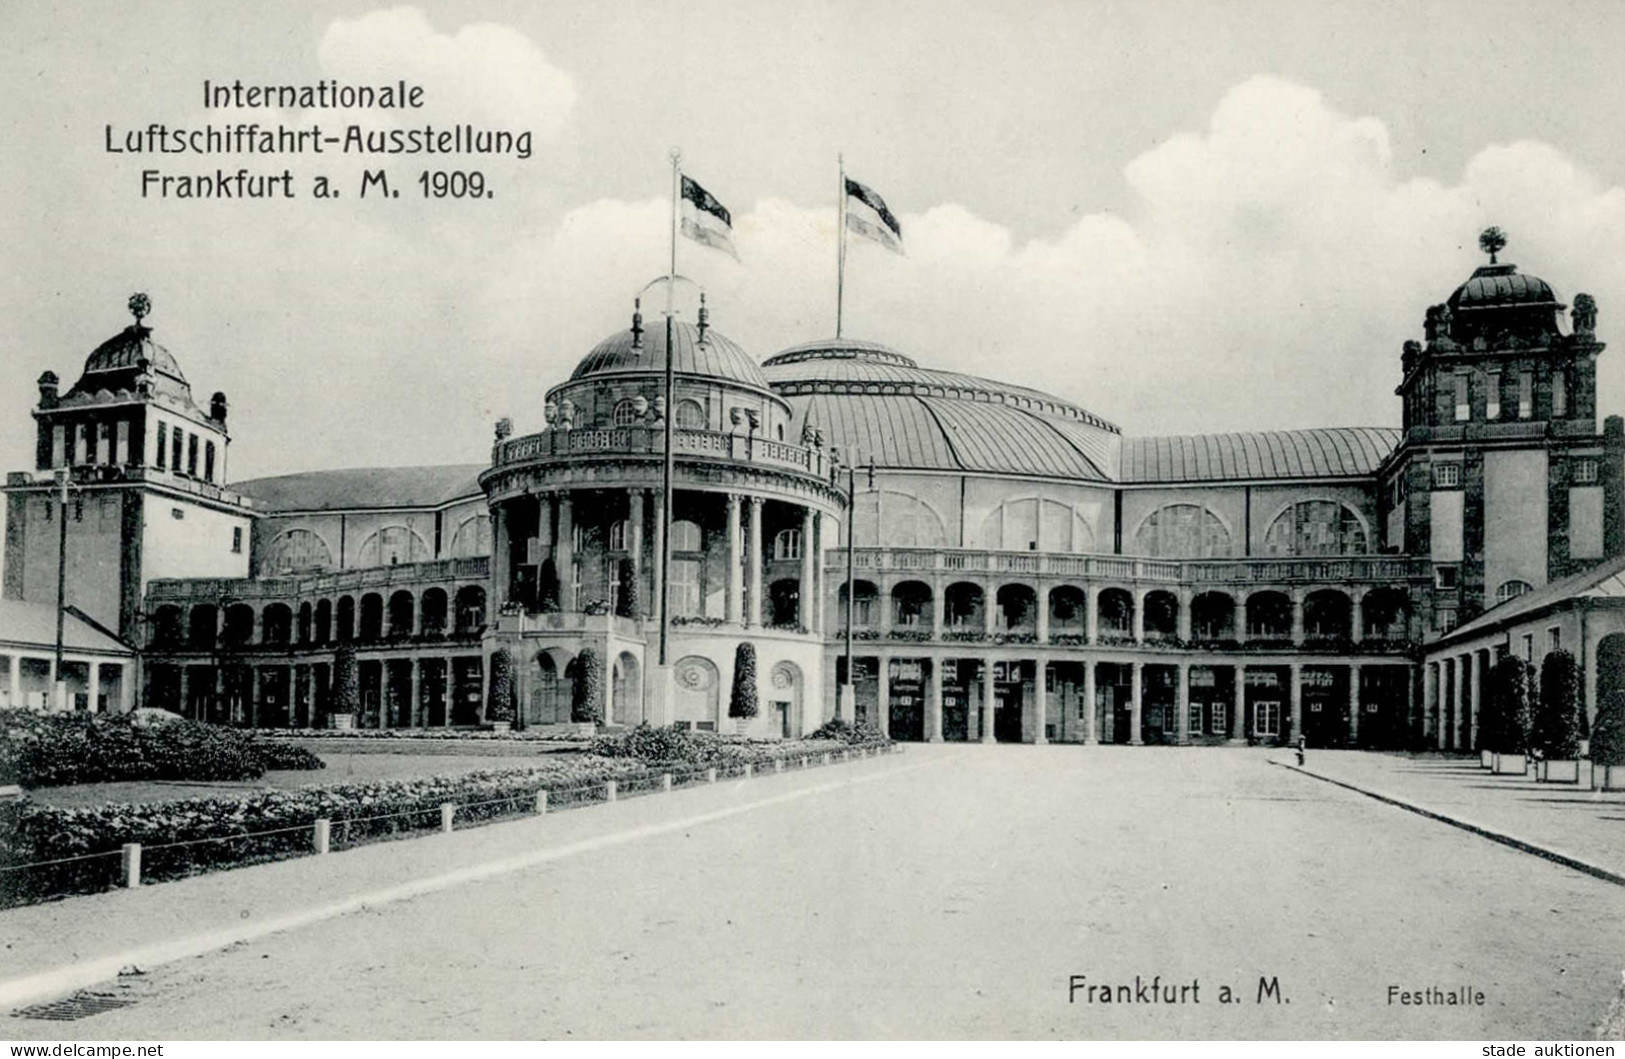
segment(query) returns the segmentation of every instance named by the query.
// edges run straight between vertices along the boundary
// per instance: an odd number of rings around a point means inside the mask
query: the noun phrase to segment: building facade
[[[1406,342],[1396,368],[1403,426],[1130,438],[1098,415],[1043,392],[938,369],[880,344],[847,339],[801,344],[758,363],[699,313],[671,329],[675,400],[665,408],[666,329],[634,317],[542,395],[540,423],[499,425],[488,465],[314,472],[215,487],[224,474],[224,413],[189,416],[182,443],[139,425],[84,428],[41,388],[39,466],[9,484],[7,597],[37,600],[47,583],[31,572],[55,553],[31,552],[55,468],[116,467],[143,498],[180,483],[252,529],[234,568],[147,566],[163,543],[123,560],[140,590],[117,629],[143,655],[142,702],[228,723],[305,726],[330,704],[334,646],[356,644],[367,723],[389,726],[481,724],[494,653],[514,659],[522,725],[568,724],[581,681],[603,687],[604,720],[791,736],[844,711],[903,740],[1162,743],[1278,742],[1304,736],[1312,746],[1471,748],[1472,730],[1427,683],[1424,652],[1487,612],[1625,554],[1625,427],[1616,415],[1598,427],[1596,305],[1581,293],[1570,311],[1545,282],[1492,259],[1426,316],[1424,341]],[[173,416],[179,370],[167,356],[154,384],[108,390],[90,366],[69,396],[107,390],[86,408],[126,408],[167,386]],[[759,714],[732,718],[728,703],[742,644],[758,672]],[[662,541],[666,416],[674,434],[671,541]],[[108,345],[151,342],[140,323]],[[664,643],[660,570],[669,543]],[[155,353],[120,353],[154,373]],[[25,572],[12,575],[13,521]]]

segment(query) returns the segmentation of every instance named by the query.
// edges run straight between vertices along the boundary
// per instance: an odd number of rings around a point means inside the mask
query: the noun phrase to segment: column
[[[734,492],[726,495],[727,524],[726,535],[726,566],[727,570],[725,619],[731,624],[739,624],[742,620],[743,612],[742,608],[744,564],[741,552],[742,539],[740,506],[742,497]]]
[[[88,712],[93,713],[98,712],[98,700],[100,688],[99,661],[94,657],[88,660],[87,707]],[[183,689],[185,682],[186,666],[181,666]],[[185,701],[183,692],[183,711]]]
[[[408,692],[409,698],[408,707],[409,713],[406,722],[407,726],[412,728],[421,727],[422,717],[419,676],[419,664],[418,659],[414,657],[408,661]],[[311,695],[314,703],[314,675],[312,672],[312,680]],[[520,676],[516,672],[515,680]]]
[[[1448,747],[1448,738],[1456,696],[1455,667],[1455,659],[1447,657],[1441,660],[1440,667],[1441,684],[1437,698],[1439,705],[1437,712],[1436,731],[1436,747],[1442,751]]]
[[[1035,722],[1033,743],[1044,744],[1048,742],[1046,731],[1048,700],[1047,702],[1047,662],[1041,657],[1035,661],[1034,699],[1035,707]]]
[[[1437,708],[1440,679],[1439,663],[1427,663],[1425,670],[1425,675],[1422,681],[1422,715],[1416,727],[1417,742],[1425,742],[1428,737],[1428,729],[1431,719]]]
[[[1086,642],[1093,645],[1097,639],[1098,613],[1098,603],[1099,593],[1098,589],[1088,586],[1085,590],[1086,631]]]
[[[1302,667],[1300,663],[1292,663],[1290,667],[1290,726],[1291,738],[1294,742],[1302,733]]]
[[[190,667],[182,663],[180,667],[180,692],[179,711],[181,716],[195,720],[191,709],[189,689],[190,681]],[[91,700],[91,709],[94,710],[94,695]],[[94,664],[92,670],[94,675]]]
[[[572,495],[567,492],[559,494],[557,503],[558,523],[554,549],[555,563],[559,584],[560,610],[567,613],[577,611],[580,603],[575,597],[573,539],[574,535]]]
[[[1370,590],[1368,589],[1359,593],[1358,598],[1353,601],[1351,617],[1351,638],[1354,643],[1359,643],[1363,640],[1364,612],[1365,597],[1369,594]]]
[[[1189,741],[1188,675],[1188,664],[1180,661],[1176,666],[1176,698],[1175,707],[1176,711],[1175,726],[1177,745],[1186,745]]]
[[[453,656],[447,656],[444,663],[445,667],[445,682],[443,695],[444,715],[443,726],[450,727],[453,723],[453,717],[455,698],[455,683],[454,679],[455,669]]]
[[[749,505],[746,586],[749,604],[746,620],[752,627],[759,627],[762,623],[763,606],[762,595],[763,562],[762,539],[762,512],[763,502],[761,498],[751,497],[746,499]]]
[[[932,641],[939,644],[942,640],[945,607],[944,586],[939,579],[932,582],[931,629]]]
[[[890,654],[881,653],[877,659],[877,674],[876,725],[883,735],[889,735]]]
[[[1348,666],[1349,680],[1348,700],[1349,704],[1349,745],[1353,748],[1359,748],[1359,730],[1361,703],[1361,667],[1357,662]]]
[[[1083,689],[1083,711],[1084,727],[1083,738],[1085,743],[1092,744],[1100,742],[1097,724],[1097,715],[1096,664],[1092,661],[1085,661],[1083,665],[1084,676]]]
[[[1478,730],[1481,706],[1482,706],[1484,668],[1476,664],[1480,654],[1476,652],[1469,656],[1469,663],[1472,669],[1470,728],[1470,745],[1463,749],[1474,750],[1479,746]]]
[[[926,661],[927,670],[926,691],[926,732],[928,741],[934,743],[943,742],[942,725],[941,662],[934,658]]]
[[[1294,646],[1303,643],[1305,633],[1304,612],[1304,595],[1301,589],[1293,589],[1291,595],[1291,610],[1292,620],[1291,639]]]
[[[1246,739],[1245,696],[1245,667],[1237,664],[1233,669],[1233,701],[1232,705],[1233,715],[1231,722],[1229,741],[1233,743],[1244,743]]]
[[[663,575],[664,539],[664,518],[665,498],[663,493],[655,492],[653,503],[653,520],[651,540],[651,553],[655,574],[648,611],[652,619],[657,622],[661,620],[661,584],[660,579]]]
[[[9,683],[10,693],[9,702],[12,708],[21,708],[23,704],[22,697],[21,664],[21,656],[14,652],[9,659]]]
[[[1132,627],[1134,640],[1136,644],[1144,643],[1144,616],[1146,591],[1142,589],[1136,589],[1133,593],[1133,604]],[[1136,695],[1136,708],[1138,708],[1138,696]]]
[[[127,713],[134,709],[135,680],[133,663],[126,663],[120,665],[119,686],[119,707],[121,712]]]
[[[982,726],[979,739],[984,743],[993,743],[995,739],[994,734],[996,705],[993,672],[994,661],[990,658],[984,657],[981,661],[981,676],[980,680],[982,717]]]
[[[990,641],[997,631],[997,585],[983,584],[984,620],[984,633]]]
[[[502,605],[509,599],[511,583],[510,569],[511,559],[507,505],[497,506],[491,515],[493,548],[491,568],[492,596],[490,603],[492,615],[500,614]]]
[[[1143,684],[1142,675],[1143,663],[1136,661],[1131,665],[1131,700],[1130,737],[1128,741],[1130,745],[1143,745],[1142,732],[1142,717],[1141,694]]]
[[[1036,633],[1037,641],[1041,644],[1048,643],[1050,634],[1049,629],[1050,611],[1048,591],[1041,586],[1036,589]]]
[[[1178,596],[1179,602],[1179,611],[1177,627],[1177,634],[1182,642],[1189,643],[1192,638],[1192,619],[1191,608],[1193,595],[1189,589],[1181,589]]]
[[[645,502],[647,491],[642,489],[631,489],[629,493],[629,521],[627,547],[631,565],[631,582],[635,587],[638,603],[633,618],[640,618],[651,610],[643,580],[644,567],[643,553]]]
[[[812,631],[816,629],[816,614],[818,610],[818,595],[815,560],[818,554],[815,548],[816,514],[810,506],[803,509],[801,541],[800,583],[798,589],[798,625]]]
[[[260,697],[260,669],[256,666],[247,667],[248,677],[248,694],[247,717],[248,727],[258,728],[258,717]]]

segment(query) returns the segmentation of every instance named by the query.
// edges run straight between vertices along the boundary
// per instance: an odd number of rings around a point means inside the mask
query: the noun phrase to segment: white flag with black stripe
[[[699,243],[727,253],[738,260],[738,254],[732,240],[731,214],[715,197],[686,175],[681,175],[681,200],[682,214],[680,226],[683,235]]]
[[[880,195],[870,188],[850,178],[844,178],[846,201],[846,229],[876,242],[899,254],[903,254],[901,226]]]

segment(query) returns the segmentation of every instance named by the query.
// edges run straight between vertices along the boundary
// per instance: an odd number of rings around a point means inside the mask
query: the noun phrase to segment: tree
[[[622,559],[620,563],[620,591],[618,595],[618,612],[620,616],[632,618],[641,617],[640,585],[636,567],[630,559]]]
[[[1480,720],[1480,743],[1483,748],[1499,754],[1521,754],[1527,751],[1530,719],[1528,666],[1525,662],[1509,655],[1499,660],[1492,669],[1486,686],[1488,709]]]
[[[1547,654],[1541,669],[1539,705],[1535,715],[1531,743],[1549,760],[1571,760],[1579,757],[1579,743],[1582,733],[1579,699],[1579,678],[1578,667],[1572,654],[1564,649]]]
[[[331,713],[338,716],[353,715],[357,727],[362,726],[364,719],[360,716],[361,706],[358,663],[355,646],[346,641],[337,648],[334,655],[333,676],[333,704]]]
[[[1616,766],[1625,765],[1625,687],[1614,691],[1605,696],[1599,707],[1592,729],[1590,744],[1590,760],[1597,766]]]
[[[747,719],[757,716],[758,711],[757,662],[755,647],[751,642],[741,642],[736,649],[733,680],[730,699],[729,717]]]
[[[602,687],[599,658],[594,648],[586,647],[579,654],[574,664],[576,672],[572,695],[572,722],[602,724]]]
[[[507,648],[499,648],[491,655],[491,670],[486,717],[489,722],[513,722],[516,712],[516,696],[513,657]]]
[[[560,608],[560,584],[556,565],[550,556],[542,562],[539,578],[538,594],[539,610],[544,613],[557,613]]]

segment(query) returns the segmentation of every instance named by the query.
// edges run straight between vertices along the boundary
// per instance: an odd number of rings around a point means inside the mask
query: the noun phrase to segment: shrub
[[[739,644],[736,649],[733,680],[730,697],[729,717],[745,719],[754,718],[758,713],[757,661],[754,645],[747,641]]]
[[[598,655],[593,647],[585,647],[576,659],[576,675],[572,692],[572,721],[579,723],[591,722],[596,724],[602,722],[602,697],[600,665]]]
[[[336,715],[350,715],[356,718],[356,726],[361,726],[362,720],[359,715],[361,707],[359,683],[359,671],[355,646],[347,641],[335,650],[332,683],[332,713]]]
[[[617,615],[635,619],[641,615],[640,585],[635,566],[630,559],[621,559],[620,564],[620,590],[617,600]]]
[[[1579,704],[1579,676],[1577,664],[1572,654],[1564,649],[1548,654],[1541,668],[1539,708],[1535,715],[1532,743],[1548,760],[1570,760],[1578,757],[1583,722]]]
[[[1594,765],[1625,766],[1625,690],[1616,690],[1605,697],[1600,704],[1591,735],[1589,755]]]
[[[1480,719],[1480,746],[1495,753],[1518,754],[1527,752],[1530,721],[1528,667],[1525,662],[1509,655],[1499,660],[1491,670],[1485,689],[1486,693]]]
[[[822,726],[807,736],[807,740],[833,740],[852,745],[889,745],[891,740],[874,727],[866,723],[851,724],[839,718],[832,718]]]
[[[492,722],[513,722],[516,711],[516,696],[514,676],[514,664],[511,652],[505,648],[500,648],[491,655],[491,668],[486,719]]]

